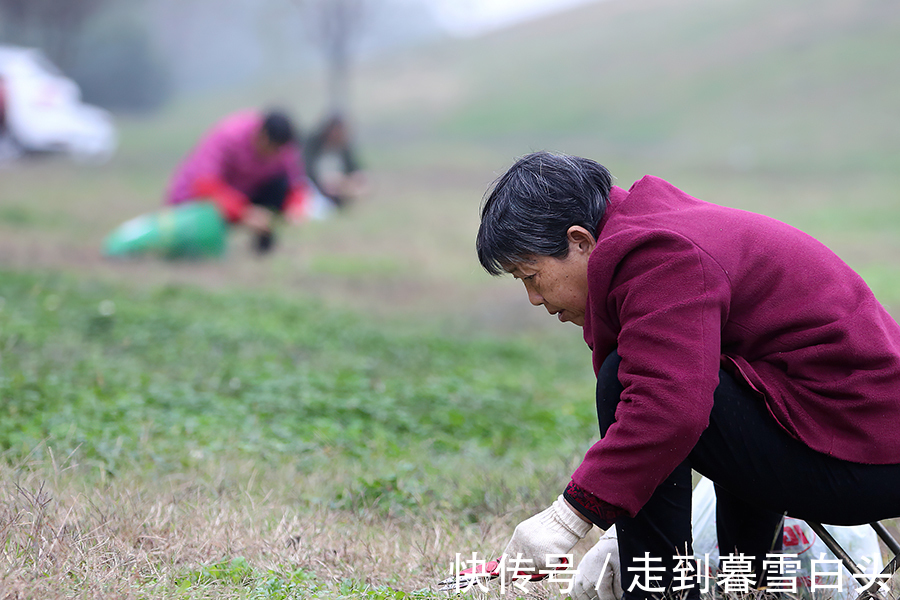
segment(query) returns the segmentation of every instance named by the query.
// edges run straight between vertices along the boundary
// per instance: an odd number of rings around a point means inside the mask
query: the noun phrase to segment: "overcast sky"
[[[587,3],[598,0],[433,0],[439,23],[452,33],[459,35],[476,35],[490,30]]]

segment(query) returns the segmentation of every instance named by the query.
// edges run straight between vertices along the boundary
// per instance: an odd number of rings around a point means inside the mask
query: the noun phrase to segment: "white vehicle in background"
[[[37,49],[0,45],[0,160],[17,157],[25,153],[63,153],[87,162],[104,162],[112,156],[117,146],[116,130],[110,113],[100,108],[82,103],[80,90],[76,83],[65,76]]]

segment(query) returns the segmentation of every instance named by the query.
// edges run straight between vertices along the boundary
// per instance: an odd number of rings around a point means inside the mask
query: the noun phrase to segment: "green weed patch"
[[[439,455],[473,447],[497,457],[524,452],[551,451],[567,439],[589,439],[595,429],[588,350],[579,343],[533,343],[528,340],[465,339],[415,326],[371,322],[360,315],[337,311],[315,302],[244,293],[213,293],[171,286],[148,292],[128,291],[60,276],[2,273],[0,321],[0,447],[11,460],[51,448],[59,457],[71,453],[111,474],[126,466],[141,465],[172,471],[218,456],[276,461],[313,454],[360,456],[376,453],[406,456],[404,449],[426,445]],[[363,494],[373,494],[391,482],[375,480],[363,483]]]
[[[313,598],[372,600],[426,600],[439,596],[426,592],[406,592],[386,586],[371,586],[363,582],[346,579],[336,582],[320,582],[315,574],[301,569],[282,568],[263,570],[255,568],[243,557],[237,557],[198,568],[176,581],[176,589],[186,596],[205,588],[214,593],[216,589],[232,591],[236,585],[241,589],[240,596],[249,600],[295,600]]]

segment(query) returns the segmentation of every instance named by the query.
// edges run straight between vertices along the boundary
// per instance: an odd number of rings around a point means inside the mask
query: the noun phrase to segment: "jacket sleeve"
[[[226,220],[232,223],[238,222],[242,219],[249,201],[248,197],[238,190],[230,186],[222,179],[216,176],[208,175],[196,177],[191,186],[193,194],[199,198],[210,198],[216,203]]]
[[[283,207],[283,213],[288,222],[295,224],[303,222],[309,217],[310,207],[310,196],[308,186],[302,185],[293,187],[285,200]]]
[[[241,142],[230,129],[221,124],[201,141],[184,167],[191,175],[189,179],[189,188],[192,195],[198,198],[210,198],[218,205],[224,216],[230,222],[239,222],[250,200],[244,193],[228,184],[226,174],[226,162],[236,146]]]
[[[623,388],[613,423],[604,437],[590,448],[571,479],[575,484],[608,504],[623,508],[633,517],[647,501],[658,485],[686,458],[707,426],[717,384],[721,349],[721,329],[727,315],[730,288],[726,274],[710,257],[688,240],[670,232],[648,232],[623,255],[608,290],[591,290],[592,303],[589,310],[608,315],[618,323],[617,349],[621,359],[618,376]],[[589,266],[589,286],[593,283]]]
[[[619,507],[606,503],[571,481],[563,493],[564,498],[584,516],[603,530],[609,529],[618,518],[627,514],[625,510]]]

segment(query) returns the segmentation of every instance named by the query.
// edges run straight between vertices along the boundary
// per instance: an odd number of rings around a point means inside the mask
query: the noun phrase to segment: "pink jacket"
[[[877,464],[900,463],[900,329],[857,274],[819,241],[789,226],[768,217],[706,203],[685,194],[663,180],[647,176],[626,191],[615,186],[589,262],[589,298],[583,333],[593,353],[595,371],[614,348],[621,356],[619,377],[624,389],[613,426],[587,453],[572,482],[605,502],[636,514],[656,488],[689,453],[707,426],[720,365],[744,378],[757,390],[774,418],[786,431],[815,450],[847,461]]]
[[[261,184],[275,176],[283,173],[287,175],[292,186],[299,189],[305,187],[305,176],[300,149],[297,144],[291,143],[283,147],[274,157],[262,157],[254,149],[254,139],[263,121],[263,116],[254,110],[245,110],[228,116],[214,126],[180,164],[172,177],[167,194],[167,204],[176,204],[195,199],[201,194],[196,187],[198,182],[213,180],[219,181],[247,197]]]

